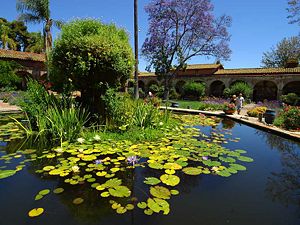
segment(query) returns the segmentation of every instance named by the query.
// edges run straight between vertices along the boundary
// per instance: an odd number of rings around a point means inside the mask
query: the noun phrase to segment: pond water
[[[140,209],[136,209],[119,216],[111,207],[107,200],[99,197],[99,193],[85,184],[71,187],[60,179],[52,178],[43,179],[42,175],[37,175],[35,172],[40,160],[26,163],[26,167],[13,176],[0,180],[0,225],[36,225],[40,224],[47,225],[133,225],[147,224],[164,225],[185,225],[189,224],[218,225],[300,225],[300,144],[263,131],[230,121],[225,121],[216,127],[199,127],[204,134],[211,136],[221,133],[230,136],[228,143],[223,144],[227,149],[247,149],[247,156],[253,158],[254,162],[247,164],[247,169],[229,177],[225,177],[209,175],[189,176],[181,176],[181,183],[176,187],[180,194],[171,198],[169,202],[171,210],[169,215],[155,214],[147,216]],[[136,168],[132,185],[132,191],[136,193],[137,198],[143,194],[144,182],[144,177],[153,176],[153,170]],[[62,186],[66,191],[59,195],[51,194],[38,201],[33,200],[41,189],[54,189]],[[0,142],[0,157],[12,152],[21,145],[20,141],[14,141],[10,143]],[[27,216],[29,210],[38,207],[46,208],[44,214],[34,219]],[[85,201],[79,205],[73,205],[72,200],[80,195]],[[13,160],[12,165],[18,165],[19,161],[24,160],[23,156]],[[27,144],[26,149],[38,146]],[[0,161],[0,167],[6,165],[5,161]]]

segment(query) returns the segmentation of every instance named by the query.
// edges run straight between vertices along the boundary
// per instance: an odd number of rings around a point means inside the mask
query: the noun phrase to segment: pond
[[[210,174],[201,174],[197,176],[180,175],[180,184],[175,188],[181,194],[172,196],[168,202],[170,206],[170,211],[168,215],[154,213],[152,216],[145,215],[143,211],[136,207],[124,214],[118,215],[111,205],[115,203],[100,197],[100,192],[90,187],[88,182],[78,185],[71,185],[62,179],[55,176],[50,177],[42,173],[34,172],[44,167],[51,158],[43,158],[30,161],[30,154],[35,154],[34,149],[39,148],[36,143],[27,143],[23,145],[20,140],[15,140],[9,143],[4,141],[0,142],[0,168],[10,168],[25,164],[27,165],[14,175],[0,180],[0,225],[27,225],[31,224],[56,225],[90,225],[132,224],[181,225],[190,224],[223,225],[227,224],[236,225],[295,225],[300,224],[300,144],[263,131],[258,130],[229,120],[225,120],[216,126],[196,126],[204,135],[198,131],[198,139],[205,139],[212,143],[219,143],[229,149],[247,149],[247,156],[255,160],[250,163],[240,163],[246,166],[247,170],[239,172],[228,177],[217,176]],[[142,199],[146,191],[145,177],[154,177],[158,172],[146,167],[137,167],[126,172],[126,178],[132,193],[136,193],[134,199],[129,200],[133,203],[138,199]],[[27,213],[32,209],[41,207],[46,210],[38,217],[30,218]],[[52,192],[41,196],[40,200],[35,200],[38,192],[48,189]],[[65,189],[63,193],[52,194],[57,187]],[[73,200],[78,197],[81,204],[73,204]],[[27,149],[27,154],[22,154],[20,149]],[[121,200],[119,204],[127,204]],[[7,160],[7,153],[11,159]],[[42,151],[47,151],[42,146]]]

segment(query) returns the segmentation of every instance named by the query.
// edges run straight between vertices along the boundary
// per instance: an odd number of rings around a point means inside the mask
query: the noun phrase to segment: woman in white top
[[[245,100],[242,95],[242,93],[240,93],[238,97],[236,99],[236,104],[235,102],[238,114],[240,114],[241,108],[243,107],[243,103]]]

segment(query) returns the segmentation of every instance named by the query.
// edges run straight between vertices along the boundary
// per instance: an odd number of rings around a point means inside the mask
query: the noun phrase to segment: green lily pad
[[[175,186],[179,184],[180,180],[180,178],[178,176],[174,175],[165,174],[161,176],[160,179],[164,184],[171,186]]]
[[[15,170],[0,170],[0,179],[3,179],[14,175],[16,172]]]
[[[53,193],[58,194],[62,193],[63,191],[64,193],[64,189],[62,188],[57,188],[53,190]]]
[[[238,171],[245,171],[246,169],[247,168],[239,164],[230,164],[230,168],[234,169]]]
[[[118,207],[116,211],[118,214],[122,214],[126,213],[127,209],[123,207],[119,207],[119,209]]]
[[[44,211],[44,209],[42,208],[35,208],[33,209],[28,212],[28,216],[31,217],[36,217],[41,215]]]
[[[44,196],[50,193],[50,190],[48,189],[43,189],[45,190],[41,190],[38,194]]]
[[[105,198],[110,196],[110,193],[108,192],[103,192],[100,194],[102,198],[103,196]]]
[[[112,188],[109,188],[108,190],[110,194],[111,195],[115,197],[129,197],[131,193],[131,191],[125,186],[116,186]]]
[[[244,156],[240,156],[239,155],[238,160],[245,162],[253,162],[254,160],[252,158]]]
[[[173,195],[178,195],[179,193],[179,191],[177,190],[172,190],[169,192]]]
[[[155,187],[151,187],[150,190],[151,195],[158,198],[165,199],[170,199],[171,194],[169,190],[167,188],[160,186],[153,186]]]
[[[158,178],[152,177],[149,177],[145,178],[145,179],[144,183],[150,185],[156,185],[160,183],[161,182]]]
[[[145,209],[147,207],[147,203],[145,202],[139,202],[137,205],[137,207],[141,209]]]
[[[73,204],[78,205],[83,203],[84,201],[84,199],[80,198],[76,198],[73,200]]]
[[[39,200],[43,198],[45,196],[38,194],[35,196],[35,200]]]
[[[150,209],[145,209],[144,212],[145,214],[151,216],[153,213],[154,212]]]
[[[202,169],[194,167],[187,167],[182,170],[185,174],[190,175],[198,175],[202,173]]]

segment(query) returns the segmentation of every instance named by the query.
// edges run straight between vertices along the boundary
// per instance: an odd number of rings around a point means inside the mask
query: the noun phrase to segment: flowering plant
[[[234,110],[235,112],[235,104],[231,103],[225,103],[224,106],[223,110]]]

